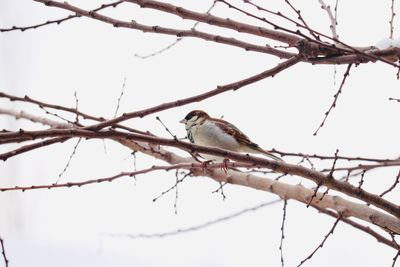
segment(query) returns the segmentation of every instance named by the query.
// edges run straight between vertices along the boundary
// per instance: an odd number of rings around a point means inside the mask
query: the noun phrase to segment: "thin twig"
[[[396,14],[395,11],[395,0],[392,0],[391,3],[391,17],[389,22],[390,28],[390,33],[389,38],[392,39],[393,39],[394,25],[394,18]]]
[[[135,54],[134,56],[139,58],[141,59],[145,59],[159,55],[167,51],[178,44],[178,43],[182,41],[183,39],[182,37],[178,37],[171,43],[163,48],[159,50],[154,52],[147,55],[143,55]],[[213,1],[213,3],[208,9],[205,14],[209,14],[215,6],[217,2],[218,1]],[[193,24],[192,29],[196,29],[197,25],[201,22],[197,21]]]
[[[156,118],[161,124],[164,128],[171,136],[173,138],[176,140],[178,139],[176,135],[174,135],[162,121],[159,116],[156,116]]]
[[[364,182],[364,177],[367,170],[363,170],[361,174],[361,175],[358,187],[360,190]]]
[[[282,220],[281,229],[280,227],[281,233],[280,245],[279,248],[280,252],[281,266],[283,267],[284,265],[283,248],[283,241],[285,237],[284,230],[285,223],[286,219],[287,205],[287,201],[288,200],[284,199],[283,213]]]
[[[332,160],[336,158],[341,160],[354,161],[362,161],[383,162],[387,162],[397,160],[399,159],[380,159],[376,158],[356,157],[340,156],[338,155],[337,157],[333,156],[320,155],[314,154],[309,154],[299,153],[287,152],[275,149],[272,149],[271,152],[279,154],[281,156],[289,156],[305,158],[314,158],[322,160]]]
[[[361,224],[346,217],[342,216],[341,220],[357,229],[358,229],[370,235],[376,239],[377,241],[395,249],[398,249],[397,245],[392,241],[383,236],[379,233],[371,229],[369,226],[365,226]],[[334,218],[338,218],[338,214],[335,212],[328,209],[321,209],[321,208],[317,206],[312,206],[320,212],[330,216]]]
[[[119,97],[117,101],[117,105],[115,110],[113,118],[115,118],[117,115],[120,107],[120,103],[123,96],[126,85],[126,81],[127,79],[125,76],[124,79],[123,83]]]
[[[225,186],[229,183],[225,182],[219,182],[219,187],[211,193],[216,193],[221,192],[222,200],[226,200],[227,197],[226,196],[224,190],[224,186]]]
[[[27,26],[13,26],[10,28],[0,28],[0,32],[6,32],[19,30],[23,32],[27,30],[35,29],[53,24],[57,24],[58,25],[66,21],[70,20],[74,18],[79,18],[82,16],[78,14],[73,14],[75,15],[70,15],[66,17],[59,19],[53,20],[49,20],[45,22]],[[118,1],[111,3],[107,4],[103,4],[99,7],[95,9],[91,10],[91,12],[96,12],[104,9],[110,7],[116,7],[120,4],[124,2],[125,1]]]
[[[176,211],[177,205],[177,196],[178,192],[177,190],[178,184],[183,182],[187,177],[191,175],[191,172],[188,173],[183,176],[183,177],[178,179],[178,176],[175,183],[175,184],[166,190],[160,193],[157,197],[153,198],[153,200],[151,201],[155,202],[162,197],[174,189],[176,189],[176,192],[174,206],[175,214],[177,214],[177,209]]]
[[[0,243],[2,251],[2,254],[5,265],[5,267],[9,267],[8,266],[9,261],[6,255],[4,243],[4,241],[0,236]]]
[[[210,221],[194,226],[175,230],[161,233],[147,234],[104,234],[112,237],[121,237],[133,239],[144,238],[160,238],[178,235],[180,234],[192,232],[203,229],[216,224],[227,221],[240,216],[244,214],[258,210],[264,207],[272,205],[277,203],[281,201],[281,198],[270,202],[263,203],[254,207],[248,208],[235,213],[231,214],[227,216],[221,217],[214,220]]]
[[[33,99],[30,97],[26,95],[24,97],[20,97],[4,93],[5,92],[0,92],[0,98],[6,98],[10,100],[11,101],[19,101],[29,103],[36,105],[40,108],[42,109],[45,107],[57,110],[59,110],[71,113],[84,118],[84,119],[88,119],[100,122],[102,122],[106,121],[106,119],[102,117],[97,117],[84,113],[80,111],[75,108],[70,108],[59,105],[56,105],[47,103]],[[148,135],[150,133],[141,131],[122,125],[118,124],[115,124],[111,127],[123,129],[132,132],[134,132]],[[45,111],[46,113],[50,113],[46,110]],[[73,124],[75,123],[68,121],[69,122]],[[1,114],[1,109],[0,112]]]
[[[302,15],[300,10],[295,8],[293,4],[287,0],[285,0],[286,4],[288,4],[291,9],[297,14],[298,18],[303,24],[304,27],[308,29],[309,29],[309,33],[317,40],[320,40],[320,37],[313,31],[311,29],[306,22]]]
[[[382,197],[393,190],[395,187],[396,189],[396,187],[400,180],[400,169],[393,184],[386,190],[379,195],[381,197]]]
[[[341,94],[342,90],[347,78],[349,75],[352,64],[349,64],[344,75],[340,86],[338,90],[334,96],[334,100],[331,105],[329,109],[325,113],[324,119],[323,120],[317,129],[313,134],[315,136],[317,135],[320,129],[324,126],[325,122],[329,115],[332,109],[336,107],[336,103],[340,94]]]
[[[59,181],[70,165],[72,159],[76,153],[76,151],[80,143],[82,138],[79,138],[73,149],[72,153],[71,153],[67,162],[65,166],[61,172],[59,173],[58,178],[56,182],[57,185]]]
[[[79,100],[77,95],[77,91],[74,91],[75,105],[75,111],[78,112],[79,108]],[[79,117],[78,113],[76,113],[75,124],[79,125]]]
[[[303,260],[300,263],[297,267],[298,267],[304,264],[307,260],[311,259],[318,250],[323,247],[323,246],[330,235],[332,235],[336,227],[341,219],[342,216],[339,214],[337,218],[329,232],[327,233],[322,241],[314,251],[308,256]]]

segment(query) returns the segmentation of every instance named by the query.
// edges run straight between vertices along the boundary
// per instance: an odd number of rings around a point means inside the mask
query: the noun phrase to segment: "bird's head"
[[[199,110],[193,110],[186,115],[185,118],[180,121],[180,123],[182,123],[186,125],[186,129],[188,129],[192,127],[193,125],[197,124],[210,117],[206,112]]]

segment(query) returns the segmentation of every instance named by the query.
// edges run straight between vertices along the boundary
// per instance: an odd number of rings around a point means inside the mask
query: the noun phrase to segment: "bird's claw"
[[[225,173],[226,174],[227,174],[228,168],[229,159],[225,158],[224,158],[221,164],[221,168]]]
[[[201,166],[203,170],[204,173],[206,173],[207,166],[213,162],[213,160],[207,160],[205,161],[204,161],[200,164],[203,166]]]

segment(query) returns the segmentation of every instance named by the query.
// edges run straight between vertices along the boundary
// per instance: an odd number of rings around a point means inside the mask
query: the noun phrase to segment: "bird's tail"
[[[283,159],[271,153],[260,148],[259,152],[262,154],[267,156],[277,161],[283,161]]]
[[[279,157],[275,155],[270,152],[263,149],[257,145],[258,146],[254,146],[254,149],[256,153],[262,154],[277,161],[282,161],[284,160]]]

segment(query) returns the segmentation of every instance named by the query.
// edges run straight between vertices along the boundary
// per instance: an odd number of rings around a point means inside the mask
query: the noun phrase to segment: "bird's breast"
[[[206,146],[214,147],[218,147],[227,150],[238,151],[240,147],[239,143],[230,135],[226,133],[220,128],[212,122],[205,121],[203,124],[193,128],[191,134],[195,144]]]

